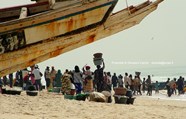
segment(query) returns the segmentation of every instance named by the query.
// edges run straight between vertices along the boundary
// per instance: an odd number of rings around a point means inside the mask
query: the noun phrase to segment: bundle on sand
[[[102,102],[106,102],[106,96],[104,94],[97,92],[94,92],[90,93],[89,97],[90,97],[89,101]]]

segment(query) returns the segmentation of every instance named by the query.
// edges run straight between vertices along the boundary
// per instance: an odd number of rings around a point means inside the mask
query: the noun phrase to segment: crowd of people
[[[167,94],[169,97],[173,94],[177,95],[178,94],[178,95],[183,94],[185,93],[183,92],[186,92],[184,77],[180,76],[178,79],[178,80],[175,78],[171,80],[170,78],[167,79],[166,84]],[[177,92],[178,90],[178,93]]]
[[[17,86],[21,87],[24,89],[22,90],[27,90],[28,86],[32,85],[37,89],[35,90],[41,91],[43,86],[42,86],[41,82],[42,76],[45,80],[46,84],[46,88],[48,91],[56,87],[60,88],[62,93],[65,94],[70,94],[73,88],[75,90],[76,94],[78,94],[84,92],[90,92],[95,91],[99,92],[106,91],[111,91],[115,88],[119,87],[123,87],[128,89],[132,91],[133,95],[142,95],[142,93],[151,96],[152,94],[152,90],[155,89],[155,93],[159,93],[159,88],[160,84],[157,80],[156,83],[152,83],[150,74],[147,76],[147,80],[145,77],[142,81],[139,72],[132,76],[132,74],[125,73],[124,76],[121,74],[118,75],[114,72],[112,76],[110,72],[108,72],[104,71],[105,67],[105,64],[103,60],[103,66],[99,65],[95,66],[98,68],[94,71],[91,71],[91,67],[87,65],[83,66],[81,70],[78,65],[76,65],[73,70],[70,70],[66,69],[63,74],[59,68],[57,71],[53,65],[52,67],[46,66],[45,72],[44,70],[43,74],[40,70],[38,65],[31,66],[29,71],[28,68],[26,68],[15,73],[15,78],[12,77],[14,77],[12,73],[7,76],[0,78],[0,85],[3,86],[9,85],[10,87]],[[184,86],[185,86],[183,77],[180,77],[176,82],[176,79],[170,80],[170,78],[168,78],[168,79],[165,86],[167,90],[168,95],[176,93],[178,88],[178,94],[183,94],[184,92]]]

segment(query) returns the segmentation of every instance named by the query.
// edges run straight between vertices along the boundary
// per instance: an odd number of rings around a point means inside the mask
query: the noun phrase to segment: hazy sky
[[[79,65],[81,67],[86,64],[90,65],[94,71],[95,67],[93,61],[93,54],[97,52],[102,52],[104,60],[106,64],[106,70],[113,72],[124,72],[128,70],[133,70],[149,68],[154,68],[186,66],[186,57],[185,53],[186,49],[186,6],[186,0],[166,0],[160,4],[157,10],[156,10],[145,18],[140,24],[123,31],[119,33],[101,40],[66,53],[41,63],[39,65],[42,70],[47,66],[54,66],[58,69],[61,69],[63,72],[66,68],[69,69],[73,69],[75,65]],[[0,7],[5,7],[11,5],[24,4],[29,3],[29,0],[0,0]],[[116,7],[115,11],[126,7],[126,3],[125,0],[120,0]],[[146,0],[128,0],[128,4],[137,4]],[[160,62],[169,63],[165,65],[156,64],[156,63],[162,63]],[[140,63],[147,63],[145,64],[138,64]],[[134,62],[136,64],[130,64]]]

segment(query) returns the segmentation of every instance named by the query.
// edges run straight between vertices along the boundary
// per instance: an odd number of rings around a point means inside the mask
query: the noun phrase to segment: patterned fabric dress
[[[62,78],[62,86],[61,90],[63,94],[70,94],[71,88],[71,84],[70,75],[68,74],[64,74]]]
[[[93,85],[92,72],[90,70],[86,70],[84,73],[84,87],[83,85],[84,89],[84,92],[92,92],[93,90]]]

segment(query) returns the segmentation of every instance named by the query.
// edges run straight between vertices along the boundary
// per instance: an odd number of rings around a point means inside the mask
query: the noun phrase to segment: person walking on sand
[[[183,93],[184,83],[184,81],[181,75],[177,81],[178,91],[178,93],[179,95]]]
[[[133,95],[137,95],[138,89],[138,80],[137,76],[134,76],[133,83],[134,88],[133,89]]]
[[[54,67],[53,65],[50,73],[50,84],[49,88],[52,89],[53,87],[53,82],[55,78],[57,72]]]
[[[151,78],[149,74],[148,77],[146,81],[147,87],[147,91],[148,89],[147,94],[147,95],[152,96],[152,87]]]
[[[61,84],[62,75],[61,70],[57,70],[59,71],[57,72],[54,80],[54,87],[61,87],[62,85],[61,86],[62,82]]]
[[[129,85],[128,82],[129,78],[128,80],[129,76],[128,78],[128,73],[125,73],[124,80],[125,89],[126,87],[128,90]]]
[[[64,94],[70,95],[71,89],[71,87],[72,83],[70,77],[71,79],[71,75],[69,74],[67,73],[69,72],[65,72],[62,77],[62,85],[61,90],[62,94],[66,95]]]
[[[173,94],[175,94],[176,96],[177,92],[176,90],[177,90],[176,78],[172,79],[174,80],[173,87],[172,85],[173,90]]]
[[[105,75],[105,80],[106,86],[107,88],[105,89],[109,90],[109,93],[112,89],[112,85],[111,76],[110,72],[107,72]]]
[[[165,83],[167,92],[167,94],[169,94],[170,88],[169,81],[170,83],[170,79],[169,77]]]
[[[0,95],[2,93],[2,89],[3,83],[1,77],[0,78]]]
[[[160,85],[158,81],[156,81],[155,86],[155,94],[158,94],[159,92],[159,85]]]
[[[13,73],[10,73],[9,76],[9,83],[11,89],[13,86]]]
[[[83,77],[84,81],[83,85],[84,84],[83,88],[84,86],[84,92],[89,92],[93,91],[93,73],[90,69],[91,67],[86,65],[82,68],[83,72]]]
[[[47,66],[44,73],[45,83],[46,81],[46,87],[48,91],[50,84],[50,70],[49,66]]]
[[[112,77],[112,81],[113,89],[117,87],[118,81],[118,76],[117,78],[116,73],[114,73]]]
[[[74,67],[74,71],[72,73],[73,77],[73,81],[76,89],[76,94],[80,94],[83,88],[83,82],[82,73],[77,65]]]
[[[137,91],[137,95],[138,94],[142,95],[141,90],[141,86],[142,82],[140,76],[138,76],[140,75],[136,76],[136,84],[137,88],[136,86]]]
[[[30,77],[32,85],[35,85],[35,78],[33,73],[31,72],[36,68],[34,66],[30,66],[31,70],[30,75]]]
[[[103,73],[105,68],[105,64],[103,59],[103,67],[102,67],[99,65],[97,65],[97,68],[94,72],[94,79],[96,82],[97,87],[97,91],[99,92],[103,91],[103,89],[104,85],[103,87],[104,79],[104,73]]]
[[[133,91],[134,90],[133,81],[132,77],[133,79],[132,74],[129,75],[128,86],[131,88],[129,89]]]
[[[142,87],[143,93],[145,93],[146,87],[146,82],[145,78],[143,78]]]
[[[34,74],[35,80],[36,90],[41,91],[42,90],[41,79],[42,76],[38,66],[36,65],[33,71],[31,72]]]
[[[118,77],[118,87],[123,87],[123,82],[124,84],[123,80],[123,76],[120,74]]]

